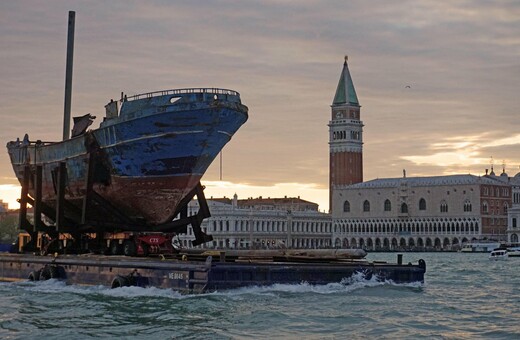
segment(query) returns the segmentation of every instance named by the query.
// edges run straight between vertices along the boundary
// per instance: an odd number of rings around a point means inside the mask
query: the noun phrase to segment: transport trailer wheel
[[[137,251],[135,243],[134,244],[133,240],[125,240],[123,244],[123,254],[126,256],[135,256],[137,255]]]
[[[117,240],[112,240],[110,244],[110,250],[109,248],[110,255],[122,255],[123,251],[123,247],[119,243]]]
[[[57,267],[53,265],[49,266],[46,266],[40,270],[39,275],[39,279],[40,281],[44,281],[50,279],[59,278],[59,272]]]
[[[49,271],[48,267],[45,267],[40,270],[39,282],[40,281],[44,281],[50,279],[50,269]]]
[[[148,257],[150,252],[149,245],[145,243],[142,243],[141,246],[142,247],[143,255],[144,257]]]
[[[131,286],[131,282],[130,281],[127,277],[119,275],[118,275],[112,280],[111,287],[112,289],[117,288],[128,286]]]
[[[39,270],[37,271],[31,271],[28,276],[28,280],[31,281],[39,281],[40,277],[40,272]]]

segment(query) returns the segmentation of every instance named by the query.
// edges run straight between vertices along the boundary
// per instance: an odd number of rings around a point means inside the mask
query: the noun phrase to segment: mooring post
[[[36,165],[35,184],[35,191],[34,214],[34,225],[33,232],[40,230],[42,222],[41,223],[42,207],[42,177],[43,165]]]
[[[64,216],[64,206],[65,202],[64,198],[65,192],[66,174],[67,170],[65,162],[60,162],[58,173],[58,186],[57,190],[56,213],[56,232],[63,228]]]

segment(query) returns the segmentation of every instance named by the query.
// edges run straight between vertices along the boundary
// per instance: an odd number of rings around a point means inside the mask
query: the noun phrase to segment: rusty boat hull
[[[7,143],[7,147],[16,176],[22,185],[27,165],[33,173],[36,166],[42,167],[41,200],[49,209],[55,209],[57,202],[59,166],[63,163],[66,170],[64,182],[64,197],[67,203],[64,213],[67,220],[73,224],[81,224],[81,210],[90,180],[92,190],[115,208],[111,210],[94,209],[90,220],[111,221],[114,217],[114,209],[143,227],[154,226],[169,222],[178,214],[181,203],[196,186],[211,163],[248,117],[248,108],[242,104],[238,92],[221,89],[180,89],[148,93],[121,99],[121,110],[109,110],[110,102],[107,106],[107,116],[97,129],[86,132],[62,142],[50,142],[32,141],[27,138]],[[28,187],[29,195],[35,198],[35,185],[31,182]]]

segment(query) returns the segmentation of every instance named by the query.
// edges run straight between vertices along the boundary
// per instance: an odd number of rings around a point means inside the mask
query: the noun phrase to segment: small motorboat
[[[508,247],[507,249],[509,258],[510,257],[520,257],[520,246],[512,246],[514,247]]]
[[[491,260],[506,260],[510,257],[509,256],[507,249],[503,249],[499,248],[492,251],[491,252],[489,258]]]

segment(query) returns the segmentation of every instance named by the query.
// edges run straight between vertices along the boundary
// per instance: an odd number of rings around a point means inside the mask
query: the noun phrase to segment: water
[[[485,254],[435,253],[404,253],[404,261],[416,262],[420,258],[426,259],[427,271],[424,284],[403,284],[381,283],[359,277],[353,278],[349,285],[331,284],[326,286],[294,285],[276,285],[269,287],[257,287],[200,295],[182,295],[165,289],[129,287],[114,289],[100,286],[92,287],[66,285],[59,281],[0,283],[0,339],[87,339],[91,338],[164,339],[182,338],[189,339],[346,339],[375,338],[404,339],[436,338],[443,339],[520,339],[520,258],[511,258],[507,261],[490,262]],[[396,254],[369,254],[368,260],[386,260],[395,262]]]

